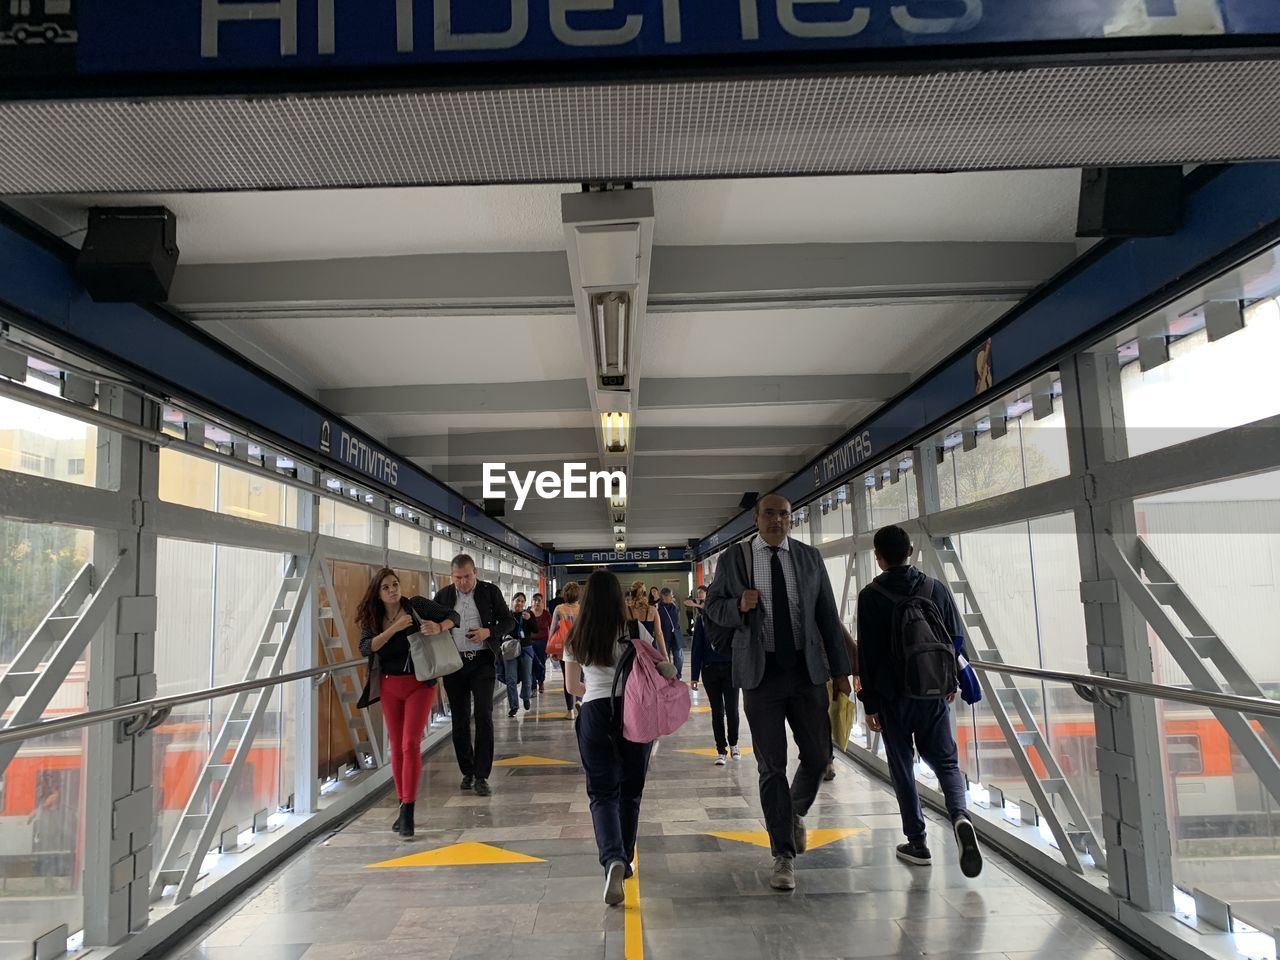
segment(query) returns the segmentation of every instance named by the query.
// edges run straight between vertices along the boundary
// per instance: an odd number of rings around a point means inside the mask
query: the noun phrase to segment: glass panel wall
[[[0,776],[0,960],[29,960],[32,941],[63,922],[73,931],[83,925],[82,869],[84,856],[85,732],[74,731],[25,742]],[[92,560],[94,534],[88,530],[0,520],[0,676],[6,671],[84,565]],[[87,709],[88,652],[75,664],[38,719],[74,715]],[[10,695],[0,687],[0,720],[8,723],[27,698]]]
[[[109,462],[110,448],[108,441],[114,434],[78,420],[6,397],[0,397],[0,470],[21,474],[38,476],[67,483],[104,489],[119,489]],[[56,398],[61,395],[57,375],[36,369],[45,365],[38,363],[29,370],[24,386]]]

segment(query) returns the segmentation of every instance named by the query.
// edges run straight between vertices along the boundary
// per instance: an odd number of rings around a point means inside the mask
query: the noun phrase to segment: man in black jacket
[[[914,757],[917,752],[934,771],[942,791],[960,852],[960,865],[965,877],[976,877],[982,870],[982,859],[975,830],[967,812],[966,783],[958,764],[958,752],[948,707],[956,694],[930,699],[912,699],[905,695],[898,677],[900,666],[895,656],[895,599],[926,595],[951,633],[956,650],[963,647],[961,616],[946,585],[927,577],[909,562],[914,551],[909,534],[899,526],[887,526],[874,535],[875,560],[883,573],[859,593],[857,607],[858,652],[861,689],[858,695],[863,702],[869,730],[881,734],[907,840],[896,848],[897,857],[913,865],[928,866],[932,862],[914,774]]]
[[[442,678],[452,713],[452,735],[457,761],[462,774],[461,790],[474,790],[479,796],[490,796],[488,780],[492,767],[494,748],[494,730],[492,712],[496,679],[496,665],[502,639],[512,632],[515,622],[496,584],[477,579],[474,559],[466,554],[460,554],[451,561],[452,584],[437,593],[435,600],[456,611],[462,622],[451,632],[463,663],[461,670]],[[473,701],[475,724],[474,746],[472,739]]]

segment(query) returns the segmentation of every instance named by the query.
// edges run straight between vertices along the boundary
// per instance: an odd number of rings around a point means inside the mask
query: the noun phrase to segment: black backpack
[[[706,638],[712,648],[717,654],[726,655],[731,654],[733,637],[738,627],[725,627],[712,620],[704,609],[702,613]],[[744,558],[747,581],[749,588],[754,589],[754,560],[751,550],[751,540],[741,541],[739,546]],[[722,563],[728,558],[728,550],[721,558]]]
[[[870,586],[894,603],[891,625],[890,653],[900,695],[908,699],[938,699],[947,697],[957,690],[959,677],[957,654],[949,630],[932,598],[934,581],[925,576],[911,595],[896,594],[875,580]]]

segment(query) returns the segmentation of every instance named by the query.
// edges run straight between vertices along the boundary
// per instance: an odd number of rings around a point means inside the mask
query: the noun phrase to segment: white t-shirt
[[[606,699],[610,697],[616,669],[616,665],[626,648],[624,643],[620,642],[615,644],[613,659],[609,666],[583,665],[582,669],[586,691],[582,699],[583,704],[596,700]],[[564,663],[577,663],[570,648],[566,644]],[[642,624],[642,641],[647,632]],[[623,691],[620,686],[618,693],[620,697]]]

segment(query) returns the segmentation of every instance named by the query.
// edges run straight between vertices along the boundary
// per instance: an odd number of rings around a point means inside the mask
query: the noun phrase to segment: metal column
[[[1106,463],[1128,455],[1118,358],[1112,353],[1081,353],[1061,368],[1071,474],[1081,482],[1082,499],[1075,510],[1089,666],[1094,673],[1152,683],[1152,657],[1145,622],[1133,604],[1121,594],[1101,555],[1100,541],[1114,535],[1124,554],[1136,566],[1139,562],[1135,514],[1131,497],[1104,501],[1096,492],[1091,473]],[[1127,697],[1116,708],[1099,702],[1094,707],[1104,832],[1111,890],[1146,911],[1173,910],[1172,856],[1156,708],[1148,698]]]
[[[152,841],[156,826],[153,786],[153,736],[149,731],[126,737],[120,724],[98,724],[87,731],[84,893],[85,945],[113,945],[148,923]],[[159,496],[159,448],[139,440],[101,431],[98,444],[99,477],[133,503],[132,528],[94,531],[94,567],[105,571],[127,550],[117,610],[111,612],[91,645],[87,705],[90,711],[156,697],[155,636],[157,617],[157,537],[147,530],[148,512]],[[103,382],[100,387],[99,410],[154,429],[160,419],[158,406]]]

